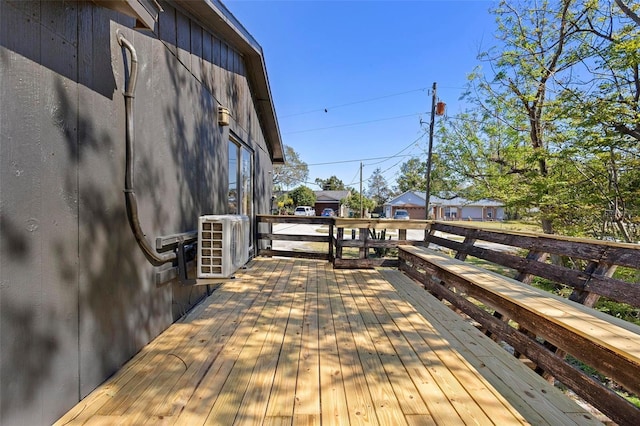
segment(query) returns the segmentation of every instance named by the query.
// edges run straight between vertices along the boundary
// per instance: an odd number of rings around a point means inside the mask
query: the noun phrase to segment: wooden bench
[[[516,355],[525,357],[535,363],[538,369],[554,377],[619,424],[638,424],[640,410],[626,400],[568,362],[567,354],[610,378],[629,392],[640,395],[640,327],[581,304],[525,284],[535,277],[543,277],[556,282],[574,283],[572,298],[592,304],[603,294],[624,301],[630,300],[633,307],[638,305],[636,297],[640,284],[625,283],[610,277],[616,265],[638,269],[640,265],[640,247],[628,244],[602,244],[578,239],[522,234],[512,234],[461,227],[453,229],[456,235],[464,234],[464,242],[443,237],[442,230],[451,231],[450,225],[435,222],[428,242],[436,242],[439,246],[455,250],[457,259],[426,248],[406,245],[399,246],[400,269],[423,284],[430,292],[472,318],[497,340],[503,341],[512,347]],[[516,280],[464,261],[468,254],[513,268]],[[572,270],[546,261],[549,255],[562,255],[568,247],[573,257],[585,260],[587,267],[582,270]],[[476,244],[479,239],[521,248],[524,244],[529,251],[519,254]],[[600,255],[594,261],[594,251]],[[477,301],[489,308],[484,310]]]
[[[541,425],[580,424],[580,425],[601,424],[596,418],[563,394],[561,390],[551,385],[527,366],[515,358],[476,328],[473,324],[447,307],[435,297],[415,284],[412,279],[400,271],[385,268],[379,272],[392,284],[401,298],[412,305],[429,323],[433,328],[433,335],[445,340],[448,347],[458,353],[482,375],[490,384],[532,424]]]

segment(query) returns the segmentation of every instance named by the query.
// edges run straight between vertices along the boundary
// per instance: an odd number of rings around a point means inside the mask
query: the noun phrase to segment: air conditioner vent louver
[[[228,278],[248,261],[249,235],[249,217],[240,215],[208,215],[199,217],[198,233],[197,278]]]

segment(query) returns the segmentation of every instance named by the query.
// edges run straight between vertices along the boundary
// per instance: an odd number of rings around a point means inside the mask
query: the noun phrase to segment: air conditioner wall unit
[[[231,276],[248,261],[250,238],[249,217],[241,215],[206,215],[199,217],[198,230],[197,277],[201,279],[212,278],[227,278]]]

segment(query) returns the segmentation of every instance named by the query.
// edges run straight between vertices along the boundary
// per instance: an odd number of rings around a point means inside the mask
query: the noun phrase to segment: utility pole
[[[363,187],[362,189],[363,183],[362,173],[363,169],[363,164],[364,163],[360,162],[360,218],[363,218]]]
[[[436,82],[434,82],[432,89],[432,102],[430,122],[429,133],[429,138],[428,151],[426,173],[426,187],[425,194],[426,198],[425,203],[425,219],[428,220],[429,216],[430,187],[430,178],[432,163],[433,136],[434,130],[435,119],[436,111]]]

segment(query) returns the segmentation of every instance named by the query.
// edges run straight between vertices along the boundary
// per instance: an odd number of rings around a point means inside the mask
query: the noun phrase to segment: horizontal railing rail
[[[317,259],[331,261],[333,260],[332,236],[333,232],[333,217],[321,217],[274,215],[257,215],[258,256],[277,256],[299,258]],[[283,225],[317,225],[303,227],[302,231],[296,229],[297,233],[286,232],[292,228]],[[274,248],[273,241],[284,242],[279,248]],[[326,226],[326,233],[319,233],[315,230],[324,231]],[[299,244],[301,243],[316,243],[314,244]],[[280,229],[274,230],[274,226]],[[320,245],[319,249],[314,245]],[[297,244],[286,244],[287,242]]]

